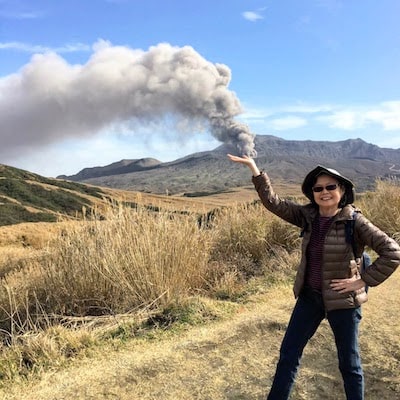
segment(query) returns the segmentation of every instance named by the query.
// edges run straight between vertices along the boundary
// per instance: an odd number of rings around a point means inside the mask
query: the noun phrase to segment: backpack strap
[[[346,243],[348,243],[352,245],[353,251],[355,258],[357,258],[356,244],[354,238],[354,234],[355,220],[357,215],[357,211],[353,211],[351,215],[352,219],[351,220],[347,220],[345,224],[345,235]]]
[[[371,258],[368,253],[364,251],[358,258],[357,251],[357,247],[354,238],[354,234],[355,220],[358,214],[354,209],[351,215],[352,219],[346,221],[345,232],[346,242],[352,245],[353,252],[355,259],[360,258],[361,261],[360,266],[360,273],[365,271],[371,264],[372,262]],[[365,287],[365,290],[367,293],[369,288],[367,284]]]

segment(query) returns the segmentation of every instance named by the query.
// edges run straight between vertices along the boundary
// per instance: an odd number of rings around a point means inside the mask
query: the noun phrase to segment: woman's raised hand
[[[236,156],[229,154],[227,154],[228,158],[232,161],[234,162],[243,164],[249,167],[252,172],[253,176],[257,176],[260,175],[260,171],[257,166],[253,158],[250,157],[246,155],[240,156]]]

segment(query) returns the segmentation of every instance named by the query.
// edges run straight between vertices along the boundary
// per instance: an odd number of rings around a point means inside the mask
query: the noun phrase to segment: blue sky
[[[209,105],[209,98],[222,91],[229,108],[229,118],[246,125],[253,134],[270,134],[286,139],[336,141],[357,137],[381,147],[400,148],[400,24],[400,0],[271,0],[267,1],[211,0],[195,1],[169,0],[0,0],[0,114],[2,143],[0,162],[47,176],[77,173],[81,168],[105,165],[123,159],[153,157],[163,161],[170,161],[194,152],[216,148],[222,139],[205,125],[210,114],[201,112]],[[178,78],[179,89],[166,93],[166,85],[148,93],[150,83],[167,73],[156,66],[178,54],[187,68],[193,68],[188,77]],[[152,70],[141,87],[137,82],[141,60],[151,57]],[[176,90],[184,91],[189,97],[184,100]],[[171,79],[176,70],[168,69]],[[122,75],[132,80],[125,84]]]

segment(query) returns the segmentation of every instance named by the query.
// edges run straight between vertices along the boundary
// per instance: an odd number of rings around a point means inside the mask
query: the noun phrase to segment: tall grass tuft
[[[3,279],[0,290],[1,320],[8,321],[8,326],[2,328],[12,332],[11,324],[15,322],[15,329],[31,326],[31,322],[40,321],[46,314],[46,320],[57,317],[113,314],[130,312],[145,307],[160,307],[196,291],[203,285],[203,276],[209,259],[210,234],[204,230],[198,229],[196,219],[162,212],[152,213],[142,209],[133,210],[121,204],[115,204],[100,215],[94,211],[92,219],[81,224],[70,225],[50,244],[47,256],[30,262],[26,267],[9,274]]]
[[[291,276],[293,269],[293,264],[287,260],[283,254],[291,252],[298,247],[299,239],[299,230],[266,211],[260,202],[250,204],[239,204],[230,208],[226,208],[216,215],[213,225],[215,238],[211,252],[211,259],[209,273],[210,291],[219,298],[233,298],[240,297],[246,289],[246,285],[249,280],[266,275],[271,282],[275,281],[274,277],[282,271],[288,272],[287,276]]]
[[[357,204],[362,210],[364,215],[374,224],[391,236],[400,242],[400,182],[398,179],[386,180],[388,181],[378,180],[376,183],[376,188],[375,192],[369,192],[363,195]]]

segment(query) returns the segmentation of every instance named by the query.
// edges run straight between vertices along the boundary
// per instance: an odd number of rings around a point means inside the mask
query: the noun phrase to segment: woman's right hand
[[[237,156],[229,154],[227,154],[228,158],[232,161],[234,162],[243,164],[249,167],[252,172],[253,176],[257,176],[260,175],[260,171],[257,166],[253,158],[250,157],[246,155],[241,156]]]

